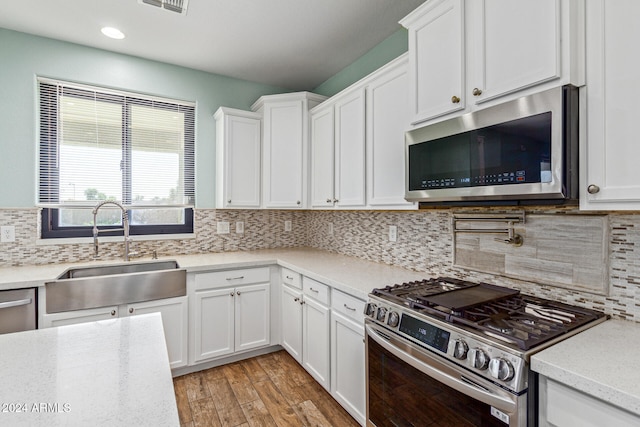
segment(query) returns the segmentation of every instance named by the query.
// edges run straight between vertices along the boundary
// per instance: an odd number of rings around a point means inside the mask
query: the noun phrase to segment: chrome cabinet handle
[[[5,302],[0,303],[0,309],[13,307],[26,305],[31,304],[32,300],[33,299],[29,298],[27,299],[17,300]]]
[[[244,276],[238,276],[236,277],[230,277],[226,278],[227,281],[236,280],[244,279]]]
[[[473,96],[480,96],[482,94],[482,90],[478,88],[474,88],[472,91]]]
[[[285,275],[286,279],[291,280],[295,279],[294,278],[290,276],[287,275],[286,277]]]
[[[460,103],[460,99],[461,100],[458,96],[453,95],[455,96],[452,96],[451,101],[452,103],[456,104]]]
[[[230,199],[228,199],[228,203],[231,204],[232,200]]]
[[[344,307],[345,308],[348,310],[353,311],[355,312],[356,310],[356,308],[349,307],[345,302]]]
[[[590,194],[595,194],[599,192],[600,190],[599,186],[592,184],[587,187],[587,192]]]
[[[311,291],[315,293],[319,293],[319,290],[313,289],[315,288],[310,288],[310,292]]]
[[[115,316],[116,314],[116,310],[112,310],[110,314],[112,315],[110,316]]]
[[[240,291],[236,291],[236,295],[239,296],[241,295]]]
[[[294,302],[299,302],[300,300],[300,298],[296,297],[295,299],[294,297]]]
[[[338,199],[334,199],[333,201],[334,203],[338,203],[340,201]]]
[[[133,313],[134,312],[134,308],[133,307],[129,309],[129,313]]]
[[[236,294],[232,291],[231,293],[230,293],[231,298],[232,297]]]
[[[298,200],[296,203],[297,205],[301,205],[301,201]]]

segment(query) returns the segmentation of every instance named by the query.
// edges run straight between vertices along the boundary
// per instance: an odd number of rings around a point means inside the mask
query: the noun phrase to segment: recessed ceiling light
[[[101,32],[106,36],[115,39],[123,39],[126,37],[125,36],[119,29],[111,27],[102,27]]]

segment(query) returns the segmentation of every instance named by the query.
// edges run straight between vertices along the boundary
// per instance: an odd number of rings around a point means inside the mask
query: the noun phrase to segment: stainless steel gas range
[[[484,283],[475,283],[449,278],[438,278],[375,289],[369,296],[365,314],[367,381],[367,426],[390,426],[534,426],[537,422],[537,377],[529,368],[530,355],[607,319],[599,312],[522,294],[516,290]]]

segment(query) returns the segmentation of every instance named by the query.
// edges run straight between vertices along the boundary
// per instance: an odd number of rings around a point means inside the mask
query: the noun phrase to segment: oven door
[[[367,396],[367,426],[383,427],[388,426],[498,426],[522,427],[526,425],[526,394],[515,395],[425,349],[367,320],[365,327],[366,333]]]

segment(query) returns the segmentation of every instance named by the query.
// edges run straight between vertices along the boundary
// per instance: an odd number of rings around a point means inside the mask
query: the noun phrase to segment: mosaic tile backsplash
[[[611,213],[605,216],[605,225],[608,229],[608,295],[601,295],[543,284],[539,277],[506,277],[453,265],[454,245],[451,220],[454,209],[434,209],[414,211],[308,211],[198,209],[195,213],[195,238],[171,240],[135,241],[131,248],[147,257],[155,250],[160,255],[193,254],[228,251],[307,246],[377,262],[386,263],[426,273],[425,277],[447,276],[490,282],[519,289],[526,293],[603,311],[615,317],[640,322],[640,213]],[[91,261],[93,254],[92,243],[38,244],[38,209],[0,209],[0,225],[15,225],[17,242],[0,244],[0,267]],[[528,208],[526,214],[565,215],[568,220],[580,213],[570,208]],[[101,242],[100,251],[103,259],[119,259],[122,255],[122,243]],[[229,221],[232,233],[217,235],[216,221]],[[397,225],[397,242],[388,242],[388,225]],[[241,234],[234,233],[236,221],[244,221],[245,232]],[[284,223],[288,220],[292,221],[292,232],[284,232]],[[475,208],[474,212],[494,212],[488,208]],[[567,240],[567,251],[571,250],[572,241]],[[332,226],[333,234],[328,233]]]

